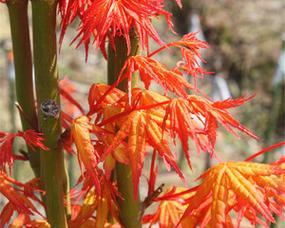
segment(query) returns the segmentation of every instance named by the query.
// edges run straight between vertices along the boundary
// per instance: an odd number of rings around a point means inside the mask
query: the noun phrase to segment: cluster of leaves
[[[237,135],[236,131],[240,131],[252,137],[257,138],[252,132],[242,125],[230,114],[229,109],[239,106],[253,97],[244,97],[215,102],[202,95],[197,87],[196,79],[208,73],[199,66],[197,59],[201,59],[200,50],[207,47],[206,43],[197,39],[194,32],[184,36],[181,40],[166,44],[160,39],[151,22],[151,18],[163,15],[172,29],[171,14],[165,10],[163,0],[96,0],[92,1],[76,0],[61,0],[59,4],[59,11],[62,17],[61,29],[62,27],[61,41],[68,26],[79,16],[81,22],[78,35],[75,39],[80,39],[79,44],[85,44],[87,54],[91,39],[107,58],[104,41],[108,40],[115,50],[115,39],[123,36],[130,54],[131,42],[129,32],[134,29],[143,47],[147,49],[147,55],[129,56],[117,77],[117,81],[113,85],[93,84],[89,90],[88,101],[89,106],[87,111],[72,97],[72,87],[60,83],[60,92],[67,108],[61,111],[62,126],[66,128],[58,142],[69,152],[76,155],[81,169],[81,175],[76,186],[71,190],[72,206],[72,216],[68,222],[70,227],[111,227],[120,226],[119,211],[116,200],[121,196],[112,177],[112,173],[117,162],[131,166],[134,196],[138,197],[140,179],[146,157],[151,155],[152,161],[150,171],[148,196],[143,205],[144,209],[154,202],[160,202],[154,215],[145,215],[142,221],[151,225],[157,223],[162,227],[189,227],[202,226],[225,227],[239,226],[242,218],[246,218],[252,223],[266,225],[270,222],[274,222],[273,213],[281,216],[285,204],[284,167],[284,158],[273,164],[259,164],[246,162],[231,162],[221,163],[210,169],[201,176],[202,184],[190,189],[171,188],[159,198],[156,188],[157,154],[163,160],[167,169],[173,169],[183,181],[184,176],[177,163],[172,149],[177,137],[180,139],[188,165],[191,169],[191,150],[188,144],[189,138],[193,141],[197,152],[207,152],[216,157],[215,147],[218,125],[222,126],[232,134]],[[28,159],[28,157],[15,155],[12,151],[12,144],[16,136],[22,137],[30,147],[37,147],[43,150],[47,149],[42,143],[44,139],[42,134],[31,130],[14,134],[0,132],[0,192],[9,200],[0,216],[0,224],[4,226],[16,210],[19,214],[13,223],[24,224],[28,227],[35,222],[41,227],[50,226],[43,220],[32,220],[31,215],[38,214],[43,217],[36,209],[33,203],[37,202],[43,204],[35,193],[40,190],[36,180],[26,184],[22,184],[8,177],[6,171],[11,168],[14,159]],[[154,58],[155,54],[171,47],[180,48],[182,59],[173,69],[169,69]],[[165,90],[164,96],[149,89],[152,80]],[[144,85],[144,88],[135,88],[131,81],[136,72]],[[148,42],[149,36],[159,44],[160,48],[150,53]],[[126,92],[116,88],[123,80],[127,81]],[[190,74],[194,79],[194,86],[185,79],[184,74]],[[232,217],[233,211],[237,213],[235,225]],[[189,90],[193,91],[193,95],[187,95]],[[176,2],[181,6],[180,1]]]
[[[24,225],[32,227],[37,227],[39,226],[44,228],[46,227],[50,227],[48,223],[43,219],[34,220],[29,217],[36,214],[42,217],[44,216],[38,211],[33,202],[36,202],[43,205],[42,201],[38,198],[38,194],[35,194],[41,192],[39,185],[39,179],[34,179],[24,184],[8,176],[5,172],[1,171],[0,174],[0,192],[8,199],[8,203],[4,207],[0,215],[0,226],[5,228],[5,224],[10,220],[11,220],[12,216],[15,211],[19,214],[13,221],[12,224],[15,227],[21,227]]]
[[[157,199],[160,203],[160,205],[155,213],[144,217],[144,221],[152,224],[159,222],[162,227],[173,227],[179,224],[182,227],[195,227],[200,226],[205,228],[208,224],[211,227],[241,227],[242,219],[245,218],[253,225],[261,224],[264,227],[268,227],[270,222],[275,223],[272,213],[282,216],[284,209],[284,167],[280,166],[280,163],[276,164],[264,164],[244,162],[224,162],[208,170],[201,176],[202,183],[194,188],[184,190],[173,188]],[[264,220],[261,219],[259,215],[263,216]]]
[[[16,137],[19,137],[24,139],[27,145],[28,146],[32,149],[39,148],[43,150],[47,150],[48,149],[43,143],[44,138],[43,137],[42,133],[35,132],[34,130],[28,130],[24,132],[20,131],[17,133],[8,133],[0,131],[0,171],[5,171],[8,167],[11,173],[11,168],[13,165],[14,159],[24,160],[28,159],[25,156],[17,155],[13,152],[13,143]]]
[[[120,90],[104,84],[94,84],[91,88],[89,94],[89,102],[90,108],[88,114],[77,117],[72,123],[71,136],[76,144],[79,161],[83,164],[85,178],[92,178],[90,184],[96,186],[96,190],[99,195],[102,187],[100,181],[102,170],[98,168],[98,162],[104,162],[104,178],[109,179],[116,162],[127,164],[131,166],[135,197],[138,197],[138,186],[146,156],[152,153],[152,164],[150,172],[149,189],[149,197],[154,201],[161,201],[156,213],[152,216],[146,215],[142,221],[152,224],[158,222],[161,227],[172,227],[179,223],[183,227],[194,227],[198,225],[205,226],[209,224],[233,227],[232,210],[238,214],[237,225],[241,222],[242,218],[246,218],[253,224],[269,225],[266,222],[275,222],[272,213],[281,216],[284,209],[284,185],[283,181],[285,169],[280,164],[261,164],[246,162],[232,162],[222,163],[214,167],[201,176],[203,182],[195,188],[183,191],[178,194],[175,189],[158,198],[152,198],[152,194],[155,192],[156,160],[156,153],[162,158],[167,168],[173,168],[182,179],[185,179],[171,150],[171,139],[178,135],[182,143],[186,159],[191,168],[190,155],[188,145],[188,138],[192,138],[198,151],[207,151],[215,155],[216,130],[219,122],[229,131],[234,133],[233,128],[239,129],[253,137],[255,136],[230,115],[227,109],[244,103],[249,98],[240,98],[236,100],[229,99],[223,102],[213,102],[197,95],[190,95],[186,97],[172,98],[145,89],[135,88],[131,90],[131,100],[128,94]],[[266,221],[260,219],[257,215],[262,215]],[[117,201],[113,199],[109,203]],[[92,142],[92,138],[97,139]]]
[[[62,41],[67,28],[76,18],[80,18],[81,23],[79,28],[79,32],[77,36],[74,40],[80,39],[79,44],[84,44],[87,54],[90,43],[93,37],[95,45],[101,49],[106,58],[105,41],[107,40],[114,46],[114,40],[117,35],[124,37],[126,41],[129,52],[131,43],[129,34],[130,30],[134,28],[137,32],[142,47],[148,48],[149,36],[159,44],[164,44],[152,24],[151,18],[163,15],[167,19],[168,26],[172,28],[171,15],[169,12],[164,9],[164,0],[135,0],[131,1],[125,0],[69,0],[61,0],[59,3],[59,10],[62,17],[60,43]],[[181,7],[181,0],[176,0],[177,4]]]

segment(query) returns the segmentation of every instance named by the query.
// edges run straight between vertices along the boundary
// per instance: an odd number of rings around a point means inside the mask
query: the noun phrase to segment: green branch
[[[120,218],[123,225],[127,228],[141,228],[141,204],[139,200],[134,198],[134,194],[132,178],[131,170],[130,166],[122,165],[124,164],[116,163],[116,177],[119,191],[124,200],[118,198]],[[127,53],[127,46],[124,37],[117,37],[115,40],[116,51],[115,52],[109,44],[108,57],[108,83],[113,84],[116,80],[120,71],[124,64],[128,56]],[[138,42],[135,36],[134,32],[131,32],[131,55],[135,55],[138,50]],[[126,84],[120,84],[119,88],[126,91]],[[134,81],[133,86],[135,83],[135,79]]]
[[[32,57],[31,52],[31,47],[30,42],[27,10],[28,0],[8,0],[7,3],[9,13],[11,34],[12,36],[13,50],[15,69],[15,75],[17,100],[19,104],[22,108],[25,116],[21,115],[21,119],[22,125],[23,130],[31,129],[38,130],[37,116],[35,104],[35,97],[33,91]],[[28,147],[30,162],[31,166],[36,176],[39,177],[40,173],[40,156],[39,151],[33,151]],[[25,118],[27,116],[28,120]],[[33,126],[29,125],[32,124]]]
[[[53,228],[63,228],[67,227],[67,223],[64,205],[64,194],[67,177],[66,178],[63,150],[58,142],[61,132],[61,127],[59,114],[60,100],[58,88],[57,54],[56,37],[55,31],[56,27],[56,10],[57,2],[54,0],[32,0],[33,28],[34,59],[36,88],[38,108],[39,123],[39,127],[45,138],[45,145],[49,147],[49,151],[41,151],[41,177],[46,193],[45,198],[46,210],[48,221]]]

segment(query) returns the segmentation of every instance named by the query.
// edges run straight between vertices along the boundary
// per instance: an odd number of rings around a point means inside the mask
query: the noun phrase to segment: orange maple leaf
[[[197,113],[201,113],[206,119],[210,116],[214,118],[212,119],[218,122],[227,130],[231,133],[235,135],[237,135],[236,134],[232,128],[235,128],[243,132],[256,139],[259,138],[244,126],[240,124],[237,120],[235,120],[232,116],[227,110],[227,109],[238,106],[242,104],[251,99],[252,99],[253,96],[249,97],[242,97],[235,100],[233,99],[228,99],[224,101],[214,102],[207,100],[207,99],[200,96],[190,95],[187,99],[190,104],[192,107],[193,111]],[[210,132],[208,133],[212,133],[214,132]]]
[[[109,85],[101,84],[94,84],[90,87],[88,99],[89,107],[90,110],[88,114],[89,115],[100,112],[103,109],[110,105],[114,104],[120,100],[125,94],[126,93],[122,91]]]
[[[29,197],[25,196],[20,188],[24,186],[26,186],[25,185],[7,176],[4,172],[0,172],[0,193],[4,195],[9,201],[3,209],[3,210],[0,216],[0,225],[4,227],[5,224],[11,219],[11,215],[16,211],[23,214],[28,216],[33,214],[35,213],[40,214],[33,204],[32,203],[28,198]],[[17,188],[13,187],[13,185],[17,187]]]
[[[99,161],[99,156],[94,149],[94,147],[91,142],[91,139],[90,132],[93,128],[91,124],[89,122],[89,118],[85,116],[81,116],[75,119],[74,118],[71,128],[71,133],[72,137],[74,140],[77,150],[78,158],[81,169],[82,169],[81,163],[82,164],[83,164],[85,169],[92,178],[96,187],[96,191],[100,192],[100,185],[96,168]]]
[[[152,80],[156,82],[161,86],[167,91],[173,92],[179,96],[183,96],[186,97],[187,95],[186,89],[194,89],[194,87],[186,81],[183,77],[182,73],[177,71],[169,70],[161,63],[149,57],[145,57],[137,55],[138,56],[132,56],[128,58],[123,67],[118,78],[117,84],[121,81],[126,78],[130,83],[132,75],[135,71],[139,71],[140,77],[146,88],[148,89]],[[130,94],[131,89],[132,88],[128,88]]]
[[[95,190],[92,186],[88,179],[85,179],[83,183],[83,187],[82,191],[86,191],[86,194],[84,198],[82,206],[74,206],[73,209],[72,219],[69,222],[69,227],[85,227],[85,222],[94,217],[94,213],[96,212],[96,219],[92,222],[94,222],[94,227],[103,227],[107,221],[109,216],[111,215],[113,219],[118,221],[118,208],[116,202],[116,197],[118,197],[118,193],[116,188],[114,184],[109,181],[103,176],[100,178],[100,182],[102,190],[102,194],[98,195]]]
[[[127,143],[125,141],[128,137],[127,144],[127,148],[126,152],[130,160],[132,171],[132,177],[134,185],[134,193],[137,197],[138,191],[138,184],[144,162],[144,159],[146,151],[146,146],[149,145],[153,147],[164,160],[167,167],[171,166],[179,175],[183,179],[184,177],[176,163],[167,141],[164,136],[162,127],[163,119],[163,114],[157,110],[147,109],[149,110],[136,110],[132,111],[125,117],[119,130],[114,138],[112,143],[102,157],[104,158],[113,150],[123,143]]]
[[[88,115],[91,116],[96,113],[95,123],[109,119],[125,110],[125,102],[123,98],[127,94],[122,91],[118,89],[108,85],[100,84],[93,84],[90,89],[88,98],[90,110]],[[104,167],[106,176],[108,177],[111,175],[111,171],[114,169],[116,161],[126,164],[128,164],[128,158],[124,152],[125,147],[121,146],[114,150],[108,155],[104,161]],[[107,147],[113,142],[113,138],[115,134],[116,130],[116,123],[112,122],[103,125],[107,133],[102,138],[100,135],[96,135],[99,140],[95,145],[96,149],[103,154]]]
[[[189,151],[188,140],[190,136],[196,144],[197,151],[203,150],[204,151],[208,151],[212,154],[214,145],[210,143],[214,140],[209,140],[210,137],[207,137],[205,130],[206,127],[204,122],[199,118],[195,115],[200,115],[200,113],[195,113],[191,108],[191,103],[188,102],[188,100],[181,98],[177,98],[171,100],[166,109],[165,120],[169,120],[169,130],[172,138],[174,141],[177,133],[181,141],[184,153],[188,163],[189,167],[191,167],[190,155]],[[212,130],[216,135],[216,125],[210,125],[214,127]]]
[[[183,203],[187,197],[189,197],[194,194],[192,193],[184,194],[180,197],[175,199],[163,199],[165,195],[166,196],[174,194],[179,194],[183,193],[187,190],[186,188],[178,187],[172,188],[174,187],[171,187],[166,190],[164,195],[160,197],[159,198],[159,202],[160,202],[155,212],[156,213],[144,215],[142,222],[146,224],[147,223],[151,227],[156,224],[158,224],[160,228],[169,228],[176,227],[180,220],[187,207],[187,206],[183,204]],[[187,222],[186,219],[182,223],[177,226],[177,228],[186,227],[184,228],[191,227],[191,223],[187,220]]]
[[[228,99],[224,101],[214,102],[197,95],[190,95],[186,98],[177,98],[171,99],[166,109],[165,120],[169,120],[169,130],[172,138],[175,139],[176,135],[177,134],[181,141],[186,158],[190,167],[191,167],[190,157],[188,143],[188,137],[192,138],[196,145],[197,151],[207,151],[213,155],[215,147],[218,124],[219,123],[232,133],[236,135],[232,128],[235,128],[249,135],[254,138],[258,138],[253,133],[231,116],[227,109],[239,106],[252,98],[252,97],[245,98],[243,97],[236,99]]]
[[[183,60],[178,62],[176,65],[177,65],[175,69],[184,71],[194,77],[194,87],[197,88],[197,78],[202,76],[206,74],[210,74],[212,72],[208,72],[203,69],[199,64],[199,60],[205,61],[202,58],[200,50],[206,48],[208,48],[208,44],[204,41],[197,39],[196,36],[197,32],[192,32],[194,33],[189,33],[183,36],[181,40],[176,41],[168,43],[149,54],[148,57],[151,57],[165,49],[171,47],[176,47],[180,48],[181,53],[182,57]]]
[[[246,162],[225,162],[214,167],[205,172],[201,177],[203,181],[200,185],[194,188],[195,194],[186,200],[187,208],[183,216],[181,221],[187,218],[195,216],[197,225],[204,227],[208,224],[212,227],[222,227],[228,224],[234,224],[229,215],[233,212],[238,212],[237,222],[239,223],[243,217],[247,218],[252,224],[256,225],[257,223],[266,224],[265,222],[258,218],[258,214],[262,216],[267,222],[275,222],[272,212],[281,215],[285,205],[285,186],[281,176],[285,174],[285,169],[278,165],[263,164]]]

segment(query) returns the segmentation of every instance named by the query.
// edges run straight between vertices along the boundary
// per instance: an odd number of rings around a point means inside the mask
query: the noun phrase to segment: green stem
[[[116,177],[119,191],[124,200],[118,199],[119,207],[120,218],[123,225],[127,228],[141,228],[141,204],[139,198],[137,199],[134,198],[134,194],[133,187],[131,170],[130,166],[122,165],[124,164],[116,163]],[[108,56],[108,83],[113,84],[116,80],[120,71],[124,64],[128,56],[127,53],[127,48],[125,40],[123,37],[116,37],[115,42],[116,52],[109,45]],[[136,36],[132,30],[131,34],[131,51],[130,55],[135,55],[138,50],[138,42]],[[118,87],[126,92],[126,84],[121,83]]]
[[[31,47],[30,42],[27,10],[28,0],[8,0],[7,3],[9,13],[10,21],[10,25],[12,38],[15,69],[15,75],[17,100],[22,108],[25,115],[30,120],[28,120],[21,114],[22,129],[25,130],[33,128],[34,130],[38,130],[36,107],[35,106],[35,96],[33,92],[33,85],[32,62]],[[31,166],[36,176],[38,177],[40,173],[40,158],[39,151],[33,151],[29,148],[28,148]],[[29,121],[34,125],[30,127]]]
[[[273,88],[274,89],[272,97],[273,103],[270,113],[268,122],[267,127],[264,133],[264,137],[262,137],[266,140],[266,144],[269,145],[272,143],[272,137],[273,139],[275,135],[276,137],[276,131],[278,127],[278,117],[280,113],[280,109],[284,106],[282,106],[284,101],[282,93],[283,93],[283,89],[282,85],[278,85]],[[273,156],[273,154],[271,153],[266,153],[265,155],[264,153],[263,163],[268,163],[272,162]]]
[[[46,191],[45,197],[46,211],[48,221],[53,228],[63,228],[67,227],[67,222],[64,205],[64,192],[68,184],[65,170],[64,156],[62,148],[58,142],[61,134],[60,116],[46,116],[40,106],[47,101],[54,102],[56,107],[60,108],[60,100],[58,88],[57,54],[56,37],[55,31],[56,27],[56,14],[57,0],[32,0],[33,27],[34,60],[35,72],[35,76],[39,122],[39,127],[45,138],[45,145],[49,147],[49,151],[42,151],[40,155],[41,159],[41,176],[45,191]]]
[[[125,165],[117,162],[116,167],[116,175],[118,188],[120,193],[124,200],[118,199],[119,207],[120,219],[125,228],[140,228],[141,226],[141,203],[139,199],[135,199],[134,196],[134,192],[132,179],[131,170],[130,166]]]

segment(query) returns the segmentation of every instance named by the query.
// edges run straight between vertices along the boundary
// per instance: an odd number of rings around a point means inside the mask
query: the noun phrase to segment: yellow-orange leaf
[[[30,222],[27,224],[31,227],[36,228],[51,228],[50,224],[45,220],[34,220]]]
[[[248,219],[252,224],[256,225],[257,223],[264,224],[264,221],[258,219],[258,214],[262,216],[267,222],[275,222],[272,212],[281,215],[285,205],[284,201],[285,185],[281,177],[285,173],[285,169],[278,165],[263,164],[246,162],[226,162],[218,165],[210,169],[200,177],[204,180],[199,186],[195,188],[195,195],[186,200],[189,205],[184,214],[182,220],[193,217],[199,218],[196,222],[196,226],[200,225],[202,227],[208,224],[212,227],[224,227],[228,224],[234,224],[229,214],[235,210],[238,214],[237,224],[244,217]]]
[[[149,110],[135,110],[130,113],[124,120],[119,130],[114,138],[112,143],[108,149],[103,157],[107,155],[116,148],[128,138],[127,147],[127,151],[131,166],[132,170],[132,177],[134,185],[134,192],[136,196],[138,192],[138,184],[144,162],[146,146],[149,145],[158,151],[159,155],[163,158],[167,166],[168,167],[172,167],[178,173],[181,178],[184,178],[182,173],[176,163],[167,141],[164,137],[163,132],[162,126],[163,122],[163,114],[160,113],[159,110],[147,109]]]
[[[190,197],[191,194],[184,194],[181,198],[177,199],[165,200],[161,200],[156,211],[152,214],[148,214],[143,217],[143,223],[147,224],[151,227],[156,224],[158,224],[160,228],[171,228],[176,226],[179,222],[187,206],[183,205],[184,200],[186,197]],[[185,191],[186,189],[181,187],[179,188],[170,188],[166,191],[165,195],[170,194],[178,194]],[[180,225],[176,228],[184,228],[191,227],[191,225],[190,220],[184,220],[182,224],[178,224]]]
[[[89,110],[89,115],[94,114],[95,110],[100,108],[104,108],[108,105],[114,104],[116,102],[126,94],[122,91],[116,88],[111,88],[111,86],[103,84],[93,84],[90,89],[89,91],[89,95],[88,99],[90,111]]]
[[[173,92],[179,96],[187,96],[186,89],[194,89],[194,87],[185,80],[181,72],[177,72],[172,70],[168,70],[165,66],[156,60],[150,58],[137,55],[135,56],[129,57],[121,71],[119,78],[121,80],[126,77],[131,82],[132,74],[136,71],[138,71],[141,79],[144,84],[146,89],[148,89],[150,85],[151,81],[155,81],[160,85],[167,91]],[[131,91],[131,88],[128,89]]]
[[[99,192],[100,186],[96,169],[99,159],[99,155],[95,152],[94,147],[91,142],[91,139],[90,132],[93,128],[92,127],[89,123],[89,118],[85,116],[81,116],[75,119],[74,118],[71,128],[71,133],[75,143],[77,149],[78,157],[79,162],[83,164],[85,168],[88,173],[92,178],[96,187]]]
[[[93,227],[104,227],[104,226],[108,219],[108,216],[112,216],[112,220],[118,220],[118,211],[116,203],[117,191],[114,185],[105,178],[101,177],[100,181],[102,192],[100,195],[96,194],[94,187],[89,190],[84,199],[82,206],[75,207],[72,219],[69,222],[69,227],[73,228],[82,227],[90,227],[86,224],[93,224]],[[95,215],[96,211],[96,220],[92,219]],[[90,185],[87,183],[83,183],[84,184]]]

